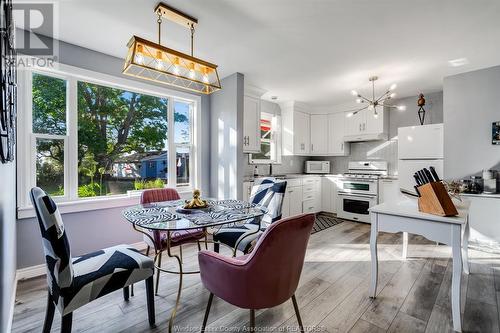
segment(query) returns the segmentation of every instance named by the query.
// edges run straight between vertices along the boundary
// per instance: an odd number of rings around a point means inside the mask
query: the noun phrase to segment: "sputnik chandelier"
[[[373,110],[373,116],[378,119],[379,112],[379,108],[395,108],[399,110],[405,110],[405,106],[401,105],[391,105],[387,104],[389,100],[395,97],[396,95],[394,92],[397,86],[396,84],[392,84],[388,90],[380,96],[381,97],[376,98],[375,91],[375,82],[378,78],[377,76],[373,76],[368,79],[372,84],[372,99],[368,98],[360,94],[354,90],[351,91],[352,95],[357,97],[356,102],[363,105],[360,108],[350,112],[347,115],[347,117],[351,117],[361,111],[366,110]]]
[[[197,58],[193,56],[194,42],[194,36],[195,28],[198,23],[197,19],[186,14],[163,3],[159,3],[154,10],[157,16],[158,30],[158,44],[134,35],[127,44],[128,52],[125,62],[123,72],[124,74],[160,83],[174,86],[204,94],[210,94],[221,89],[220,81],[217,71],[217,65],[208,62]],[[161,26],[163,18],[181,25],[189,29],[191,36],[191,54],[189,55],[166,47],[161,44]]]

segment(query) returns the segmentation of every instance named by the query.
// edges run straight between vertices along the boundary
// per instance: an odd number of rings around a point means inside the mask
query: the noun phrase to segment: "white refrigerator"
[[[441,179],[444,179],[443,170],[444,147],[443,130],[443,123],[439,124],[434,124],[418,126],[402,127],[398,128],[398,176],[401,189],[415,193],[414,187],[416,183],[413,176],[416,171],[433,166]]]

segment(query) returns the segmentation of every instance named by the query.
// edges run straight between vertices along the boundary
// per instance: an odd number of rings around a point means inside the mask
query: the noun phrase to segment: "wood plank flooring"
[[[450,297],[452,264],[450,259],[451,251],[449,247],[435,244],[419,236],[410,236],[409,257],[406,261],[401,260],[402,234],[379,233],[379,277],[378,296],[374,300],[367,297],[370,277],[369,225],[351,222],[345,222],[311,236],[300,282],[296,294],[304,325],[311,331],[328,332],[452,332]],[[161,274],[159,296],[155,297],[157,326],[153,328],[148,326],[144,283],[136,284],[134,297],[125,302],[120,291],[97,300],[74,312],[73,332],[167,332],[170,313],[175,301],[178,276]],[[500,272],[500,255],[470,250],[471,274],[462,279],[463,300],[462,304],[464,332],[499,332]],[[41,332],[46,304],[46,282],[44,277],[19,282],[18,286],[13,326],[13,332]],[[188,275],[184,277],[181,303],[175,325],[177,332],[198,332],[209,295],[200,282],[199,275]],[[249,311],[236,308],[215,297],[209,319],[209,330],[214,331],[243,331],[249,324]],[[256,324],[260,331],[297,331],[297,323],[294,313],[292,302],[288,301],[278,307],[256,311]],[[196,250],[194,246],[183,249],[186,268],[197,268]],[[52,332],[59,332],[60,317],[56,310]],[[164,259],[164,267],[174,267],[173,262]]]

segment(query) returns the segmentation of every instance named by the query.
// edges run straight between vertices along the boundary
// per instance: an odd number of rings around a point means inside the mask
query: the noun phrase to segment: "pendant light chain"
[[[158,11],[158,17],[157,21],[158,25],[158,44],[161,45],[161,28],[162,20],[162,16],[160,11]]]
[[[194,35],[195,31],[194,24],[192,23],[190,24],[191,38],[191,56],[194,56]]]

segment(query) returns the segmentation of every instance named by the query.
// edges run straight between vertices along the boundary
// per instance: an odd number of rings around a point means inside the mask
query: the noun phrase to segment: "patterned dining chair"
[[[278,181],[273,177],[265,177],[257,180],[252,189],[249,201],[254,204],[267,208],[267,211],[262,218],[260,231],[258,221],[254,219],[247,222],[243,225],[237,225],[223,228],[213,233],[214,247],[214,251],[219,253],[219,243],[222,243],[234,249],[240,250],[244,253],[248,253],[253,241],[257,239],[270,224],[281,219],[283,201],[287,185],[287,181]]]
[[[279,305],[291,298],[295,311],[301,332],[303,332],[303,327],[296,299],[294,294],[298,284],[302,269],[308,241],[315,219],[315,214],[303,214],[281,220],[270,225],[259,239],[254,249],[250,254],[237,257],[229,257],[210,251],[201,251],[198,255],[202,283],[210,293],[201,331],[204,333],[214,295],[235,306],[246,309],[250,309],[250,326],[255,332],[255,310],[269,308]]]
[[[152,259],[142,254],[130,245],[119,245],[83,255],[79,257],[72,258],[69,243],[60,213],[55,203],[42,189],[36,187],[31,189],[30,195],[32,203],[35,209],[40,228],[47,269],[48,295],[46,314],[43,329],[44,333],[50,332],[56,305],[62,316],[61,332],[71,332],[73,311],[86,304],[111,292],[122,289],[126,301],[129,297],[129,286],[134,283],[145,280],[149,322],[152,327],[155,322],[153,283],[154,266]]]
[[[206,239],[206,232],[201,228],[190,230],[180,230],[171,233],[171,247],[179,246],[180,256],[182,262],[182,244],[196,242],[198,243],[198,248],[201,249],[199,241],[204,238]],[[177,200],[181,199],[176,189],[170,188],[163,188],[161,189],[152,189],[143,191],[141,197],[141,204],[146,204],[165,201]],[[149,231],[154,242],[148,237],[144,235],[143,238],[147,245],[146,255],[148,255],[151,247],[157,251],[160,251],[158,258],[158,266],[161,267],[162,255],[162,251],[166,249],[167,245],[167,233],[162,231],[154,230],[156,231]],[[155,293],[158,294],[160,271],[161,270],[157,269]]]

